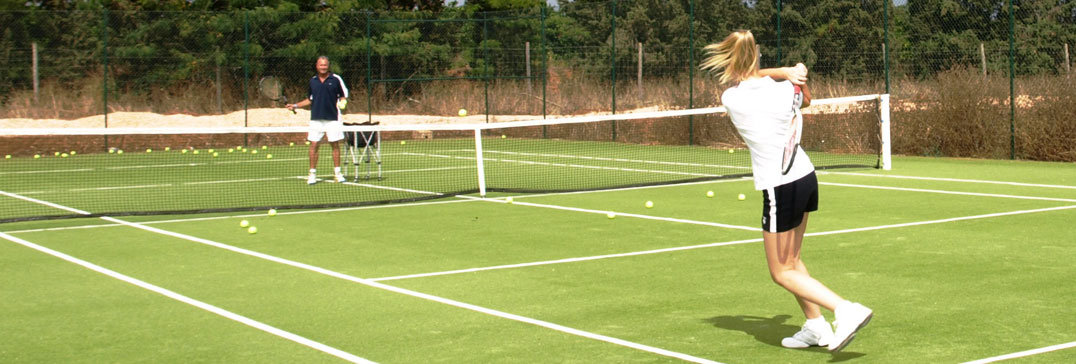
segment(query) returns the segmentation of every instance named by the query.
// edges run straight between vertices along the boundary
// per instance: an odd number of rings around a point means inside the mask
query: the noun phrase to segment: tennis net
[[[710,108],[475,124],[365,125],[344,126],[349,138],[341,143],[343,165],[348,181],[332,184],[333,165],[328,144],[320,147],[317,184],[307,185],[308,158],[307,127],[246,128],[198,128],[0,129],[0,201],[0,222],[81,217],[202,213],[275,209],[307,209],[395,203],[495,192],[543,193],[606,189],[745,177],[751,175],[749,154],[722,108]],[[806,113],[802,145],[818,169],[888,167],[888,95],[870,95],[845,98],[816,100]]]

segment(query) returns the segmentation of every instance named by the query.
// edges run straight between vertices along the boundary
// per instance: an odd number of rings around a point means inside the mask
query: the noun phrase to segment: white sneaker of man
[[[806,348],[816,346],[827,346],[833,340],[833,332],[830,324],[820,317],[814,320],[808,320],[803,326],[800,331],[796,333],[791,337],[787,337],[782,340],[781,345],[786,348]]]
[[[846,301],[837,306],[835,310],[834,331],[834,339],[830,342],[828,350],[832,352],[837,352],[841,350],[853,340],[857,332],[869,323],[873,315],[872,310],[858,303]]]
[[[317,183],[318,181],[316,174],[312,173],[308,175],[307,181],[308,185],[312,185]]]
[[[340,173],[336,173],[334,176],[334,179],[336,183],[342,183],[346,182],[346,179],[344,175]]]

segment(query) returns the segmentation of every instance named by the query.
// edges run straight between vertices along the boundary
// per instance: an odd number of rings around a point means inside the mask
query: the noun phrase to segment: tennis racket
[[[790,171],[795,162],[795,158],[800,148],[800,144],[802,133],[803,121],[800,109],[803,103],[804,95],[801,89],[798,85],[793,85],[794,89],[794,93],[792,106],[794,115],[789,126],[790,133],[789,138],[785,145],[781,167],[782,175],[787,175]]]
[[[276,78],[271,76],[267,76],[260,79],[259,84],[259,90],[262,95],[276,102],[279,102],[287,105],[288,102],[286,97],[282,91],[282,83]],[[293,114],[298,113],[293,109],[292,109]]]

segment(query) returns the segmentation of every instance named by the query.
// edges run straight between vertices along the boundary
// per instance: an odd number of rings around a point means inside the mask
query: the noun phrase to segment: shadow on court
[[[830,354],[825,347],[815,347],[804,349],[788,349],[781,346],[781,340],[796,333],[801,327],[784,323],[790,319],[791,315],[778,315],[771,318],[752,316],[738,315],[736,316],[719,316],[702,320],[722,329],[740,331],[752,336],[760,342],[785,350],[797,350],[822,354]],[[847,349],[833,356],[829,362],[840,362],[861,357],[866,355],[862,353],[850,352]]]

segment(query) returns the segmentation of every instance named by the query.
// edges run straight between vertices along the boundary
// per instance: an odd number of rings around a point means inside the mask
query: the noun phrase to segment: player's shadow
[[[729,330],[740,331],[752,336],[757,340],[765,344],[788,350],[781,346],[781,340],[796,333],[800,327],[784,323],[792,316],[788,315],[778,315],[771,318],[752,316],[739,315],[735,316],[717,316],[703,320],[719,328]],[[864,356],[866,354],[843,351],[832,356],[830,362],[840,362]],[[830,354],[825,347],[813,347],[805,349],[794,349],[812,352]]]

